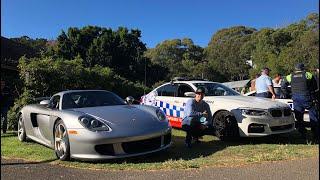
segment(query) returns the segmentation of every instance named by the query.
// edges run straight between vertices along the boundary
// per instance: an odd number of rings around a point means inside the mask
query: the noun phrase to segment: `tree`
[[[306,67],[309,69],[313,69],[318,67],[319,49],[319,25],[318,14],[313,13],[306,18],[297,23],[294,23],[286,27],[275,29],[266,28],[259,31],[253,34],[252,39],[252,48],[250,48],[252,59],[255,65],[256,65],[255,69],[251,69],[250,75],[252,75],[260,70],[262,67],[267,66],[272,69],[271,74],[272,76],[276,73],[284,74],[288,74],[292,72],[296,64],[299,62],[305,63]]]
[[[109,28],[105,28],[94,26],[87,26],[80,29],[76,28],[69,28],[67,34],[62,31],[57,40],[57,46],[55,50],[57,57],[68,59],[72,59],[79,55],[83,60],[84,65],[87,67],[91,67],[98,65],[111,68],[118,74],[131,80],[137,80],[141,82],[143,81],[143,77],[142,65],[144,68],[144,63],[143,54],[146,50],[145,44],[140,40],[141,36],[141,31],[137,29],[131,29],[130,31],[124,27],[120,27],[115,31]]]
[[[211,40],[208,46],[205,50],[205,58],[209,63],[212,70],[223,76],[224,77],[219,77],[219,80],[225,80],[229,81],[238,80],[242,80],[247,77],[248,73],[250,67],[247,64],[248,56],[250,57],[247,52],[241,52],[245,50],[244,46],[248,46],[248,43],[251,39],[251,35],[257,30],[255,29],[242,26],[237,26],[226,29],[222,29],[212,36]]]
[[[153,64],[168,69],[167,76],[164,76],[163,80],[169,80],[176,76],[199,76],[198,72],[194,69],[199,69],[198,65],[203,62],[203,48],[194,44],[190,38],[183,38],[185,39],[180,39],[166,40],[160,43],[153,49],[148,49],[146,53],[145,52],[145,57],[149,58]]]

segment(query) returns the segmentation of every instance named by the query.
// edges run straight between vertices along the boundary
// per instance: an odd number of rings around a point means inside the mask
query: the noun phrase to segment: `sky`
[[[191,38],[196,45],[206,47],[214,33],[224,28],[241,25],[260,29],[265,27],[274,28],[280,28],[299,21],[311,13],[319,13],[319,0],[1,0],[1,36],[9,38],[24,36],[25,35],[31,38],[45,38],[51,40],[56,39],[62,30],[67,31],[69,27],[76,27],[80,28],[89,25],[111,28],[115,31],[120,25],[131,29],[140,29],[142,33],[141,41],[145,43],[148,48],[153,48],[164,40],[180,38]]]

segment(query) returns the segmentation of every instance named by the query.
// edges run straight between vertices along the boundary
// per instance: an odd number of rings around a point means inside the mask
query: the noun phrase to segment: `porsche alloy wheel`
[[[18,139],[22,142],[26,141],[26,133],[24,125],[24,122],[21,114],[18,119]]]
[[[62,120],[60,120],[55,124],[54,133],[54,147],[56,156],[61,160],[65,161],[70,160],[70,148],[68,135],[67,130]]]
[[[215,129],[215,135],[221,140],[231,140],[236,138],[239,137],[239,130],[236,119],[235,118],[230,112],[224,111],[220,111],[215,117],[213,121],[213,122]]]

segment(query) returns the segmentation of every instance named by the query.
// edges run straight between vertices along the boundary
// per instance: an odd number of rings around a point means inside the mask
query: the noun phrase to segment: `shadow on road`
[[[1,166],[5,166],[18,165],[25,165],[40,164],[48,163],[58,160],[56,159],[48,159],[50,160],[46,160],[37,162],[30,162],[22,160],[15,160],[18,162],[9,162],[11,163],[2,162],[2,161],[6,161],[5,160],[1,160],[1,162]]]
[[[284,134],[272,135],[263,137],[249,138],[240,138],[239,141],[231,143],[230,145],[233,145],[231,144],[235,143],[234,145],[254,144],[308,144],[308,142],[309,141],[312,139],[312,134],[311,130],[307,130],[307,135],[308,141],[301,136],[301,135],[298,131],[294,130],[293,132]]]

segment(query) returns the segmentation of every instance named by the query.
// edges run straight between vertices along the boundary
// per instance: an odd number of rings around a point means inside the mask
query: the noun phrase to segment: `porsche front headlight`
[[[256,116],[267,116],[268,114],[267,110],[259,109],[241,109],[241,111],[243,115]]]
[[[158,109],[156,111],[157,116],[160,122],[161,121],[166,121],[167,120],[166,116],[162,110]]]
[[[96,119],[96,118],[93,117],[88,115],[84,115],[79,117],[79,121],[83,126],[89,130],[94,131],[110,131],[110,129],[106,124],[101,121]]]

